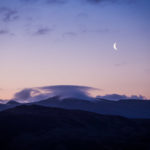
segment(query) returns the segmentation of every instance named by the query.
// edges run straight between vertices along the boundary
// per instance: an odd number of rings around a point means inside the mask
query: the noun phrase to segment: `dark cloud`
[[[131,4],[136,2],[138,0],[124,0],[126,1],[120,0],[75,0],[78,2],[82,2],[91,4],[95,4],[108,3],[124,3]],[[70,0],[19,0],[24,3],[34,4],[38,2],[38,3],[45,4],[51,4],[49,5],[57,4],[55,5],[59,4],[58,5],[69,3],[73,2]]]
[[[118,100],[123,100],[126,99],[124,100],[129,99],[133,99],[140,100],[147,99],[143,96],[139,95],[140,96],[134,95],[130,96],[115,94],[106,94],[108,95],[101,96],[97,96],[97,98],[101,98],[104,99],[117,101]]]
[[[122,1],[123,0],[83,0],[85,1],[92,4],[97,4],[105,2],[109,2],[114,3]]]
[[[36,35],[44,35],[49,33],[54,30],[51,29],[49,28],[44,27],[46,28],[40,28],[33,34]]]
[[[2,30],[4,29],[0,30],[0,35],[3,35],[10,34],[8,30]]]
[[[27,88],[25,89],[24,89],[20,91],[15,94],[13,100],[20,102],[33,102],[46,99],[46,98],[51,97],[50,93],[48,93],[37,88]]]
[[[90,95],[89,92],[92,90],[96,90],[95,88],[83,86],[65,85],[59,85],[55,86],[48,86],[42,87],[30,88],[24,89],[20,91],[15,94],[13,99],[21,102],[32,102],[36,101],[43,100],[50,97],[59,96],[61,98],[67,98],[71,97],[76,98],[88,100],[92,100],[93,99]]]
[[[64,4],[68,2],[72,2],[69,0],[20,0],[20,1],[29,3],[33,3],[41,1],[42,2],[46,2],[48,4]],[[121,0],[78,0],[79,2],[84,1],[90,3],[95,3],[108,2],[117,2]],[[135,1],[133,0],[126,0],[129,1]]]
[[[5,22],[10,22],[18,19],[19,18],[17,10],[11,9],[12,8],[1,7],[0,10],[0,15],[2,16],[2,20]]]
[[[38,91],[32,88],[27,88],[25,89],[24,89],[18,92],[14,95],[14,99],[17,100],[24,100],[22,101],[27,100],[32,97],[32,94],[34,94]]]
[[[0,36],[5,35],[7,35],[14,36],[15,34],[11,32],[7,29],[0,29]]]
[[[93,4],[106,3],[104,2],[109,3],[121,3],[132,4],[136,2],[138,0],[124,0],[126,1],[120,0],[82,0],[87,2]]]
[[[121,2],[129,3],[133,3],[138,0],[125,0],[127,1],[119,0],[76,0],[79,2],[83,2],[91,4],[95,4],[106,3],[104,2],[109,3],[123,3]],[[19,0],[22,2],[29,3],[33,3],[40,2],[48,4],[65,4],[69,2],[71,2],[71,0]]]

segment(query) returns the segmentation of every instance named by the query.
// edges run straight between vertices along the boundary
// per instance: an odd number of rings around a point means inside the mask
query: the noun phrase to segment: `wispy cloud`
[[[101,98],[104,99],[117,101],[118,100],[123,100],[132,99],[141,100],[146,99],[144,96],[140,95],[139,96],[135,95],[129,96],[117,94],[106,94],[108,95],[101,96],[97,96],[97,98]]]
[[[127,1],[119,0],[84,0],[84,1],[95,4],[106,2],[115,3],[126,3],[130,4],[136,2],[138,0],[125,0]]]
[[[123,0],[125,1],[121,0],[79,0],[84,2],[92,5],[92,4],[95,5],[101,4],[99,5],[104,4],[124,4],[128,5],[135,4],[137,0]]]
[[[11,33],[7,30],[0,29],[0,35],[4,35],[9,34]]]
[[[125,3],[130,4],[135,2],[138,0],[128,0],[124,1],[120,0],[75,0],[78,2],[82,2],[91,4],[95,4],[108,3]],[[61,5],[62,4],[70,3],[73,1],[69,0],[20,0],[21,2],[28,3],[33,3],[33,4],[38,2],[52,5],[55,4]]]
[[[43,35],[48,34],[52,31],[54,30],[46,27],[44,28],[40,28],[33,34],[36,35]]]
[[[21,101],[27,100],[32,97],[32,93],[33,94],[37,91],[35,89],[31,88],[27,88],[25,89],[24,89],[16,93],[15,92],[14,99],[17,100],[23,100]]]
[[[81,26],[80,28],[80,32],[83,33],[91,33],[102,34],[106,34],[112,32],[111,30],[107,28],[103,28],[95,29],[88,28],[85,26]]]
[[[22,2],[28,4],[26,3],[34,4],[39,2],[43,4],[64,4],[68,2],[68,0],[19,0]]]
[[[40,1],[38,0],[20,0],[21,2],[30,3],[34,3]]]
[[[7,29],[0,29],[0,36],[6,36],[6,35],[10,36],[14,36],[15,34],[11,32]]]
[[[0,10],[0,14],[2,18],[3,21],[6,22],[10,22],[18,19],[19,18],[18,13],[18,11],[10,8],[5,7],[1,7]]]
[[[64,4],[68,2],[68,0],[46,0],[47,4]]]

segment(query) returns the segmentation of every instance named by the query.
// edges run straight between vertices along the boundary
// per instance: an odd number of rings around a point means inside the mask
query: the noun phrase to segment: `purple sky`
[[[50,85],[82,85],[101,89],[100,91],[96,91],[93,95],[102,95],[114,93],[129,95],[142,95],[150,99],[150,40],[150,0],[5,0],[0,2],[0,70],[0,99],[8,99],[13,97],[14,93],[21,89],[35,87]],[[118,52],[113,49],[113,42],[117,42]]]

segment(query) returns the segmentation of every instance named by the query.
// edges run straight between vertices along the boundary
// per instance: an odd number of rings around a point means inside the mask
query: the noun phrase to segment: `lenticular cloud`
[[[32,102],[42,100],[51,97],[58,96],[63,99],[64,98],[76,98],[88,100],[92,100],[93,99],[90,94],[90,91],[94,90],[98,90],[97,89],[90,87],[85,86],[67,85],[58,85],[54,86],[48,86],[32,88],[27,88],[22,90],[18,92],[14,95],[14,99],[18,101],[27,102]]]

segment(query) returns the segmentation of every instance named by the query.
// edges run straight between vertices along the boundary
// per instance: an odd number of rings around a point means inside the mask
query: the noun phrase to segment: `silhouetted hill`
[[[19,105],[21,105],[21,104],[13,100],[8,101],[6,104],[0,104],[0,111],[1,111],[11,108],[15,107]]]
[[[54,98],[50,98],[37,102],[27,104],[30,105],[34,104],[42,106],[53,107],[69,109],[76,109],[93,112],[100,114],[113,115],[119,115],[124,117],[133,118],[146,118],[150,119],[150,101],[148,100],[129,100],[111,101],[103,99],[98,99],[91,101],[81,99],[69,98],[64,99],[60,100],[59,97],[52,97]],[[15,101],[10,101],[6,104],[0,104],[0,111],[15,107],[22,104],[19,103]]]
[[[0,104],[0,111],[7,109],[7,105],[5,104]]]
[[[87,111],[94,112],[101,114],[112,115],[118,115],[130,118],[150,118],[150,101],[146,100],[129,100],[111,101],[102,99],[94,101],[90,101],[77,99],[71,98],[60,100],[57,98],[48,98],[50,99],[43,100],[39,102],[36,102],[36,104],[44,106],[56,107],[68,109],[78,109]]]
[[[6,103],[7,104],[12,105],[16,105],[20,104],[20,103],[14,100],[11,100]]]
[[[150,120],[138,119],[128,119],[123,117],[117,116],[100,115],[98,114],[85,111],[77,110],[68,110],[57,108],[52,108],[35,105],[23,105],[0,112],[0,149],[5,150],[63,150],[101,150],[128,150],[132,149],[141,150],[150,150],[150,145],[149,141],[150,139]]]

